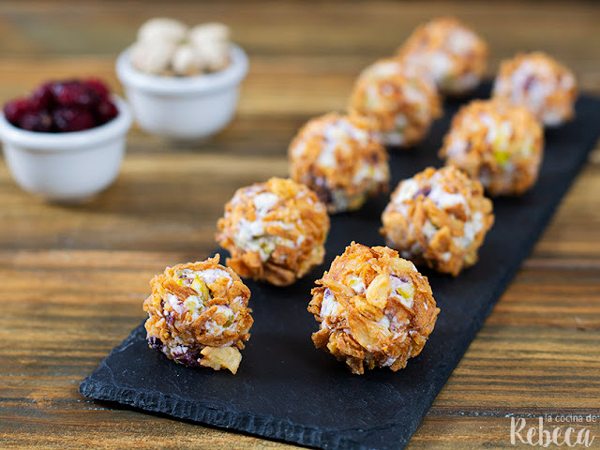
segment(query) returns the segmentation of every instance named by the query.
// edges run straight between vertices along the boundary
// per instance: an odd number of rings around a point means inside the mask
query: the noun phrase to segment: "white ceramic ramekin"
[[[129,54],[131,49],[127,49],[117,58],[116,69],[117,75],[123,85],[137,122],[147,132],[171,138],[187,140],[200,139],[213,135],[225,127],[231,120],[235,112],[239,96],[239,85],[248,72],[248,58],[244,51],[236,45],[232,45],[230,53],[231,62],[228,67],[218,72],[189,77],[172,77],[152,75],[140,72],[132,66]]]
[[[118,116],[104,125],[88,130],[63,133],[45,133],[28,131],[15,127],[7,121],[4,115],[0,115],[0,137],[3,142],[4,153],[9,169],[17,183],[25,190],[51,201],[62,202],[79,202],[99,192],[109,186],[117,176],[122,160],[126,143],[126,135],[132,124],[132,115],[129,107],[119,96],[113,96],[113,100],[119,112]]]

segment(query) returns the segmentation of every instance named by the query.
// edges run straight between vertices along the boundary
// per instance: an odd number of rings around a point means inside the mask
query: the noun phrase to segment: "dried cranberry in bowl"
[[[4,113],[8,122],[17,127],[28,131],[52,133],[60,133],[86,130],[100,126],[115,118],[118,114],[117,108],[111,99],[109,89],[103,81],[96,78],[90,78],[82,81],[74,79],[68,80],[47,82],[36,88],[30,96],[15,99],[5,104]]]

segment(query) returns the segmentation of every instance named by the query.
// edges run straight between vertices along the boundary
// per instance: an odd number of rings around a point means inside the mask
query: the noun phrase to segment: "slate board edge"
[[[166,396],[153,392],[145,395],[138,390],[119,388],[111,384],[95,381],[92,373],[81,382],[79,392],[86,397],[97,400],[114,402],[138,408],[143,412],[153,412],[196,422],[222,429],[245,432],[256,437],[285,441],[310,447],[331,449],[368,450],[372,448],[342,436],[336,431],[296,424],[283,420],[247,413],[240,413],[198,405],[197,403],[180,398],[175,399],[171,396]],[[155,402],[156,397],[161,399]]]
[[[161,398],[158,402],[150,402],[144,394],[128,389],[118,388],[113,385],[92,379],[95,371],[82,381],[78,391],[84,396],[98,400],[113,401],[119,397],[118,402],[147,411],[155,412],[189,420],[191,416],[190,412],[194,411],[192,420],[220,428],[231,429],[270,439],[278,439],[307,446],[331,449],[355,449],[360,450],[373,448],[341,435],[339,431],[294,424],[288,421],[253,414],[239,413],[200,405],[178,397],[168,408],[167,396],[172,402],[173,396],[156,395],[155,391],[151,396]],[[419,404],[419,420],[412,423],[410,429],[395,441],[400,449],[405,447],[430,407],[470,345],[479,330],[495,306],[501,295],[522,265],[512,263],[510,268],[490,292],[490,297],[495,297],[494,301],[488,302],[484,310],[477,313],[469,329],[468,338],[460,349],[453,354],[451,360],[439,361],[443,365],[451,365],[453,369],[436,381],[437,393],[426,402]],[[594,147],[595,141],[588,143],[588,147],[566,177],[557,197],[557,201],[552,204],[533,229],[527,245],[523,246],[517,257],[511,259],[523,263],[543,232],[567,192],[572,185]],[[133,333],[113,350],[111,354],[127,343],[132,338]],[[392,429],[394,424],[388,424],[384,429]],[[104,366],[107,358],[102,362],[97,370]],[[588,98],[598,101],[596,97],[589,96]]]

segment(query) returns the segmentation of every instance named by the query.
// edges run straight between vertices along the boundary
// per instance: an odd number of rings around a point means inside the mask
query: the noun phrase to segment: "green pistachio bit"
[[[202,280],[201,281],[197,275],[192,283],[191,288],[197,292],[199,296],[200,299],[203,303],[209,300],[210,295],[209,290],[206,284]]]
[[[451,87],[455,81],[455,77],[454,75],[450,73],[446,73],[442,78],[440,85],[444,87]]]
[[[509,159],[509,154],[506,152],[494,151],[494,156],[499,166],[503,167],[508,163]]]
[[[275,246],[273,243],[267,242],[261,242],[259,246],[264,253],[268,255],[272,253],[274,250]]]
[[[190,297],[183,302],[185,307],[190,311],[194,311],[198,309],[198,304]]]
[[[225,328],[226,328],[233,324],[234,318],[234,317],[232,314],[228,319],[223,326]]]
[[[502,149],[502,145],[504,140],[504,136],[502,134],[498,133],[498,134],[494,140],[493,145],[496,151],[503,151]]]
[[[400,294],[406,299],[410,298],[414,296],[414,287],[412,286],[408,286],[406,287],[402,287],[397,289]]]
[[[177,270],[176,272],[175,270],[176,279],[176,283],[181,286],[183,286],[187,280],[187,278],[186,277],[182,277],[182,275],[181,271]]]

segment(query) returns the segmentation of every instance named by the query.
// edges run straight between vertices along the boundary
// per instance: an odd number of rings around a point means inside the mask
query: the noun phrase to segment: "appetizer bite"
[[[418,143],[424,138],[430,127],[432,122],[441,115],[440,98],[434,85],[429,79],[417,70],[407,68],[394,59],[384,59],[376,62],[364,70],[359,77],[354,87],[349,106],[351,113],[370,119],[378,132],[382,141],[386,145],[401,147],[409,147]]]
[[[283,286],[291,284],[303,276],[315,266],[322,263],[325,252],[324,245],[329,229],[329,219],[325,206],[312,191],[305,186],[288,179],[272,178],[266,182],[239,189],[225,207],[225,214],[218,222],[217,240],[221,246],[229,251],[231,255],[226,264],[244,277],[250,277],[276,285]]]
[[[522,105],[529,109],[545,126],[552,127],[560,125],[574,118],[574,105],[577,95],[577,90],[575,77],[569,69],[541,51],[528,54],[518,54],[514,59],[506,60],[501,63],[499,72],[494,84],[493,93],[494,98],[504,99],[515,105]]]
[[[6,120],[11,124],[23,130],[46,133],[60,133],[86,130],[100,126],[114,119],[119,112],[110,95],[109,89],[103,81],[95,78],[90,78],[82,81],[75,79],[60,81],[49,81],[36,88],[29,96],[15,99],[6,103],[3,110]]]
[[[422,350],[435,325],[439,310],[436,306],[428,280],[418,272],[412,263],[399,257],[397,252],[386,247],[367,247],[353,242],[342,255],[336,257],[330,268],[316,283],[319,287],[313,288],[311,301],[308,308],[320,325],[320,329],[311,336],[316,348],[321,348],[347,364],[353,374],[363,374],[365,368],[388,367],[393,371],[404,368],[409,358],[417,356]]]
[[[342,116],[332,113],[311,120],[304,125],[290,145],[289,152],[289,166],[292,179],[307,186],[313,190],[331,213],[355,210],[360,208],[369,196],[373,196],[388,189],[389,171],[387,152],[372,129],[369,121],[357,116]]]
[[[160,351],[175,362],[190,367],[202,366],[218,370],[225,368],[235,374],[242,358],[239,350],[244,348],[244,342],[250,338],[249,330],[253,323],[248,306],[250,291],[233,270],[219,264],[219,255],[204,261],[167,267],[162,275],[155,276],[151,281],[152,293],[144,303],[144,309],[149,316],[145,323],[147,338],[150,347]]]
[[[431,77],[440,92],[447,95],[463,95],[471,91],[478,86],[485,72],[489,53],[488,45],[472,30],[454,17],[445,17],[432,20],[418,27],[398,51],[398,57],[403,64],[420,68]]]
[[[444,139],[444,145],[439,155],[446,160],[446,164],[455,166],[468,174],[471,178],[479,180],[488,194],[492,196],[507,195],[519,195],[530,189],[537,179],[542,158],[544,142],[543,128],[532,113],[522,106],[512,106],[505,101],[495,100],[475,100],[460,109],[453,119],[451,127]]]
[[[417,265],[425,264],[436,271],[456,276],[461,270],[474,264],[477,260],[478,249],[482,245],[485,235],[493,223],[492,202],[483,195],[483,188],[478,181],[472,180],[454,166],[448,166],[437,170],[431,167],[413,177],[400,182],[382,215],[383,227],[381,231],[389,246],[399,250],[402,257],[410,259]]]
[[[227,26],[219,23],[209,23],[198,25],[190,29],[183,23],[177,20],[168,18],[154,18],[143,24],[139,29],[136,43],[131,47],[131,58],[134,68],[144,73],[167,76],[193,76],[222,70],[229,65],[230,39],[230,31]]]

